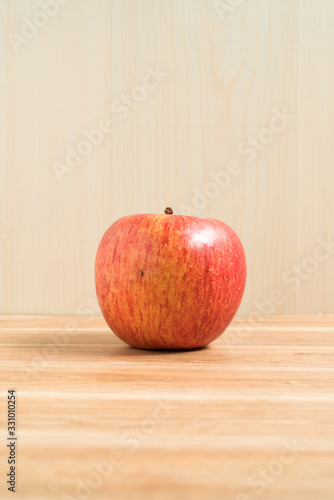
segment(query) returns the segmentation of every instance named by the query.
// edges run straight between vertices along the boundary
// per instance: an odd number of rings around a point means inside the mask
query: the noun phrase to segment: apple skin
[[[246,263],[244,249],[236,233],[227,225],[219,220],[169,214],[141,214],[123,217],[110,226],[102,238],[96,255],[95,276],[97,296],[102,313],[111,330],[122,340],[133,347],[148,349],[190,349],[203,347],[218,338],[227,327],[235,315],[242,299],[246,278]]]

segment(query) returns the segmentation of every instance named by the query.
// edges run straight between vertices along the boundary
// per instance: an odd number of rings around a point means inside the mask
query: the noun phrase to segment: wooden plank
[[[144,500],[148,498],[165,500],[202,499],[250,500],[260,497],[270,500],[332,500],[334,492],[332,465],[334,461],[334,316],[273,317],[259,318],[253,325],[253,330],[240,344],[232,346],[220,339],[205,349],[186,352],[143,351],[126,346],[109,331],[101,317],[71,317],[77,329],[68,333],[65,345],[54,344],[55,335],[63,334],[69,317],[8,317],[0,317],[0,407],[6,407],[7,390],[14,386],[17,392],[18,486],[16,498],[24,500],[63,500],[87,498]],[[7,449],[0,445],[0,474],[5,478]],[[237,318],[230,329],[234,334],[246,327],[248,319]],[[6,410],[0,413],[0,428],[6,435],[7,419]],[[3,480],[0,484],[1,498],[10,498]]]

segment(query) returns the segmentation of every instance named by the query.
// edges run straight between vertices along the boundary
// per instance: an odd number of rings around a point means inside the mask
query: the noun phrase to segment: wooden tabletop
[[[142,351],[126,346],[112,334],[101,317],[1,317],[0,332],[0,408],[1,441],[0,452],[0,498],[44,500],[53,499],[190,500],[334,500],[334,315],[319,316],[262,317],[252,322],[237,317],[222,337],[205,349],[185,352]],[[16,496],[8,492],[5,478],[8,471],[7,390],[16,390]]]

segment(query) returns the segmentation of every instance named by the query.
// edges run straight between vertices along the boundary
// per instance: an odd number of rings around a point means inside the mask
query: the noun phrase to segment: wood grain
[[[330,0],[258,0],[235,2],[221,15],[214,0],[70,0],[15,52],[9,34],[21,35],[24,18],[31,20],[40,9],[40,0],[1,0],[0,9],[0,312],[7,314],[80,314],[80,306],[95,295],[93,270],[96,250],[103,233],[112,222],[124,215],[143,212],[160,213],[167,206],[173,206],[175,213],[185,212],[184,206],[195,208],[200,216],[222,219],[236,230],[245,246],[248,265],[248,282],[240,315],[251,314],[259,301],[267,300],[274,289],[281,289],[285,300],[273,306],[271,314],[333,313],[333,253],[304,278],[296,290],[284,282],[283,274],[313,255],[318,237],[334,239],[333,214],[334,175],[332,166],[334,119],[332,90],[334,83],[333,46],[334,2]],[[83,131],[96,129],[102,119],[115,117],[115,129],[59,182],[53,170],[54,162],[65,162],[67,147],[75,148],[84,137]],[[110,112],[112,104],[141,84],[149,66],[169,74],[141,101],[135,102],[123,122],[119,114]],[[240,145],[267,128],[275,108],[296,115],[264,148],[262,143],[253,160],[239,150]],[[231,160],[237,161],[242,170],[200,208],[194,206],[196,189],[203,193],[212,181],[212,172],[224,171]]]
[[[1,402],[0,423],[2,435],[6,435],[6,406],[7,390],[13,387],[17,390],[18,482],[16,498],[24,500],[43,500],[84,498],[140,500],[145,499],[177,500],[187,498],[215,500],[250,500],[255,498],[295,500],[332,500],[334,492],[332,466],[334,458],[334,315],[316,316],[267,316],[254,321],[252,331],[235,341],[248,323],[246,318],[237,317],[225,334],[207,348],[193,351],[167,352],[138,350],[124,344],[114,336],[101,318],[85,317],[0,316],[0,398]],[[0,453],[0,498],[10,498],[5,489],[6,453],[3,438]],[[76,492],[78,480],[89,486]],[[267,474],[266,480],[259,478],[262,469]],[[100,476],[96,471],[104,463]]]

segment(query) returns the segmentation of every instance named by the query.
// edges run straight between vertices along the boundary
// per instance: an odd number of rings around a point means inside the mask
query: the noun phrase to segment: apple
[[[227,327],[235,315],[242,299],[246,278],[246,261],[243,247],[237,235],[227,224],[215,219],[178,215],[173,214],[172,209],[167,208],[163,214],[140,214],[124,217],[113,223],[103,236],[97,251],[95,267],[95,276],[97,296],[102,313],[111,330],[122,340],[132,346],[145,349],[190,349],[203,347],[218,338]]]

